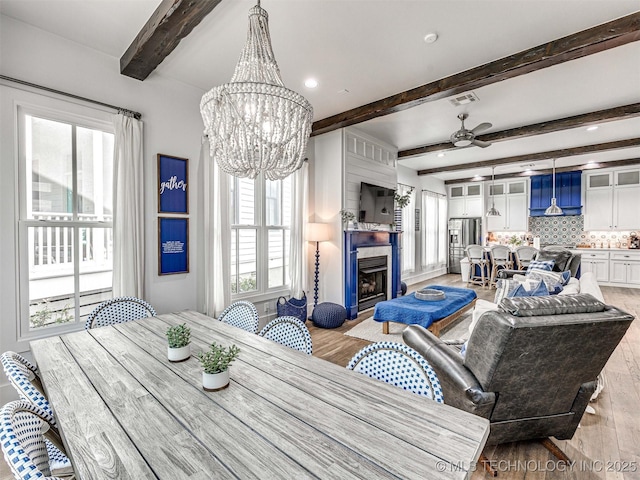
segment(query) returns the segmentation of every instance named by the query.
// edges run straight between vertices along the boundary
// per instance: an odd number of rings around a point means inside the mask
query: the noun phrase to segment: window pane
[[[282,186],[281,181],[274,181],[266,180],[265,185],[265,198],[266,220],[266,226],[272,226],[281,225],[281,188]]]
[[[238,281],[238,293],[248,292],[257,290],[257,229],[237,229],[238,241],[237,269]]]
[[[56,227],[39,226],[27,228],[28,243],[29,307],[29,320],[30,328],[38,328],[73,321],[74,317],[74,290],[73,239],[73,229],[69,227]]]
[[[284,285],[284,272],[285,266],[284,259],[284,231],[279,229],[277,230],[273,229],[268,231],[268,288],[278,287]]]
[[[27,196],[27,203],[26,208],[27,218],[66,220],[71,220],[73,211],[72,198],[72,127],[68,124],[25,115],[25,140],[24,151],[26,160]]]
[[[84,322],[86,318],[99,303],[112,297],[113,241],[112,228],[79,228],[80,257],[79,272],[79,291],[80,321]]]
[[[84,220],[112,221],[112,192],[113,150],[114,135],[95,130],[78,127],[76,131],[77,147],[77,159],[78,177],[77,181],[78,189],[78,207],[79,219]]]
[[[282,216],[281,225],[286,226],[291,226],[292,204],[292,195],[293,181],[291,175],[281,181],[282,183]]]
[[[255,181],[247,178],[237,178],[237,187],[238,191],[237,193],[238,209],[236,218],[237,222],[236,223],[240,225],[256,225],[255,214]]]

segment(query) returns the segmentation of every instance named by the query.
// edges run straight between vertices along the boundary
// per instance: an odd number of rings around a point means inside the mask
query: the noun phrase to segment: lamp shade
[[[306,241],[321,242],[330,240],[331,236],[331,232],[328,224],[322,223],[307,223]]]

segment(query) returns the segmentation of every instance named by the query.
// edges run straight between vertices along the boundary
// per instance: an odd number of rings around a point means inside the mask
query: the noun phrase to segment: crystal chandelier
[[[222,170],[234,176],[256,178],[262,171],[269,180],[282,179],[301,167],[311,129],[313,109],[310,103],[299,94],[284,87],[273,52],[268,27],[268,13],[258,4],[249,10],[249,28],[247,40],[230,83],[214,87],[202,97],[200,108],[211,147],[211,154]]]

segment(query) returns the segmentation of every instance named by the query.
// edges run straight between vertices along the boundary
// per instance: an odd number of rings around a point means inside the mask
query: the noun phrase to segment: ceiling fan
[[[492,127],[492,123],[486,122],[482,123],[470,130],[465,129],[464,121],[469,117],[465,112],[457,115],[461,122],[461,128],[450,136],[450,141],[457,147],[465,147],[471,145],[473,145],[485,148],[491,145],[491,143],[475,139],[476,135]]]

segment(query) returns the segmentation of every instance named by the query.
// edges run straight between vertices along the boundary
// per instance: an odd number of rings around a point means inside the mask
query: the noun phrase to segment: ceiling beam
[[[640,158],[629,159],[605,162],[596,162],[592,164],[578,165],[560,168],[556,167],[556,173],[576,171],[594,170],[606,168],[623,167],[640,164]],[[539,169],[541,170],[536,170],[532,173],[516,172],[496,175],[494,176],[495,180],[510,179],[520,177],[529,177],[537,175],[550,174],[554,173],[552,169]],[[472,177],[447,180],[445,181],[445,185],[469,182],[477,181],[479,179]],[[492,176],[488,176],[484,178],[480,181],[490,181]]]
[[[632,42],[640,40],[640,11],[632,14],[570,35],[494,61],[474,68],[391,96],[314,122],[312,128],[312,135],[317,135],[411,108],[425,103],[458,94],[565,62],[617,47]]]
[[[200,0],[196,1],[176,0],[163,0],[120,59],[120,70],[121,74],[140,80],[145,80],[151,73],[199,23],[207,15],[219,4],[222,0]]]
[[[477,139],[487,142],[497,142],[556,132],[574,128],[633,118],[640,115],[640,102],[569,117],[538,123],[478,136]],[[398,152],[398,160],[410,157],[443,150],[452,150],[460,148],[452,145],[450,141],[418,147]],[[461,148],[472,148],[472,146]]]
[[[458,164],[428,169],[418,170],[417,175],[426,175],[452,171],[467,170],[477,168],[484,168],[501,165],[558,158],[562,158],[579,155],[640,146],[640,138],[629,139],[590,145],[521,155],[511,157],[467,163]]]

